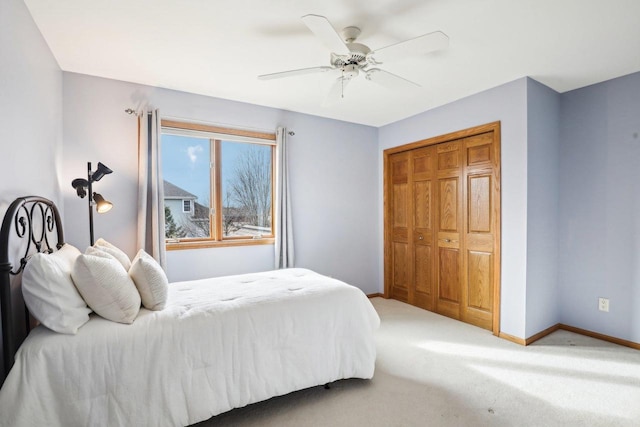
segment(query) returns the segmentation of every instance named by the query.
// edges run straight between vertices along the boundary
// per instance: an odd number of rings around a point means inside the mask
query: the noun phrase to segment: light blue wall
[[[46,197],[57,203],[61,200],[58,177],[60,160],[62,153],[62,73],[22,0],[0,0],[0,116],[1,120],[0,139],[0,218],[4,217],[5,212],[11,202],[17,197],[35,194]],[[0,363],[4,363],[2,356],[0,351]],[[0,350],[2,338],[0,333]]]
[[[232,101],[76,74],[64,73],[64,144],[65,150],[63,186],[68,240],[82,248],[88,244],[88,223],[85,204],[75,196],[68,182],[84,173],[87,161],[102,161],[115,172],[98,183],[101,193],[115,204],[108,214],[95,217],[96,236],[101,236],[120,246],[132,256],[135,252],[137,156],[137,126],[135,118],[124,113],[125,108],[136,108],[145,103],[160,109],[164,117],[182,118],[243,128],[251,127],[272,132],[281,124],[296,132],[289,138],[290,174],[293,208],[296,266],[310,268],[356,285],[368,293],[378,292],[377,226],[378,222],[377,195],[377,132],[376,128]],[[266,270],[274,268],[273,245],[172,251],[167,255],[169,279],[174,281]]]
[[[1,0],[0,5],[0,115],[2,122],[0,129],[0,144],[2,151],[0,158],[0,218],[13,198],[36,193],[58,202],[60,198],[58,167],[62,152],[62,72],[35,24],[23,0]]]
[[[527,85],[527,249],[526,310],[526,332],[524,337],[527,338],[558,323],[559,319],[558,288],[558,252],[559,146],[560,94],[528,77]]]
[[[378,232],[378,259],[380,271],[380,290],[384,287],[383,281],[382,164],[382,154],[385,149],[495,121],[501,121],[502,222],[501,311],[501,331],[517,337],[525,337],[526,288],[527,272],[527,136],[527,79],[523,78],[454,102],[380,128],[379,133],[379,153],[378,162],[379,170],[378,213],[379,217]]]
[[[640,72],[630,75],[566,93],[561,97],[561,111],[559,247],[560,319],[562,323],[640,343],[640,103]],[[610,313],[599,312],[597,302],[599,297],[610,298]]]

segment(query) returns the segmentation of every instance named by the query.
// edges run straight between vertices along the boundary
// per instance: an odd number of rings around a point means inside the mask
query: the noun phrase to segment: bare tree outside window
[[[229,189],[225,193],[223,207],[223,219],[222,217],[223,232],[225,236],[231,236],[236,232],[241,229],[243,217],[242,210],[233,206],[231,193]]]
[[[241,217],[244,226],[252,226],[264,230],[265,233],[270,234],[271,224],[271,153],[270,146],[248,145],[238,156],[235,162],[232,176],[227,182],[227,197],[229,198],[227,206],[230,216]]]

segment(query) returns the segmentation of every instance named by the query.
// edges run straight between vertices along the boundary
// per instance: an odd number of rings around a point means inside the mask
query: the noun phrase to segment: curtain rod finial
[[[295,135],[295,132],[294,131],[290,131],[289,130],[288,135],[293,136]]]
[[[136,114],[136,111],[130,108],[124,109],[125,113],[132,115],[132,114]]]

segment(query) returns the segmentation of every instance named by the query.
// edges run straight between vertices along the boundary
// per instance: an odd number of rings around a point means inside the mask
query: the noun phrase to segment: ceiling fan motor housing
[[[347,46],[350,51],[350,55],[342,55],[332,54],[332,58],[331,62],[333,66],[342,69],[349,65],[353,65],[357,67],[357,68],[361,68],[367,65],[367,55],[371,50],[365,45],[358,43],[348,43]]]
[[[366,55],[371,51],[370,48],[363,44],[357,43],[348,43],[347,46],[350,51],[350,58],[351,62],[355,62],[358,63],[363,61],[366,59]]]

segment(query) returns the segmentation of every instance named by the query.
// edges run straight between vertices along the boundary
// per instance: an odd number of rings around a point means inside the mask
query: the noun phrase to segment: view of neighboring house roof
[[[164,199],[193,199],[193,200],[197,199],[197,196],[163,179],[164,195]]]
[[[194,209],[193,218],[196,219],[209,219],[209,208],[196,202],[194,202]]]

